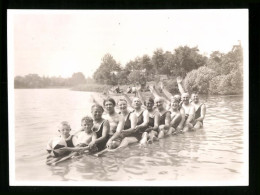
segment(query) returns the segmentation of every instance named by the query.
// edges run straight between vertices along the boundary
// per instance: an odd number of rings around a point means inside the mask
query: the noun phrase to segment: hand
[[[181,84],[182,80],[183,80],[182,77],[178,76],[177,79],[177,83],[180,84]]]
[[[55,150],[57,151],[67,151],[68,149],[68,147],[65,147],[61,148]]]
[[[109,148],[111,146],[112,142],[113,141],[109,140],[108,141],[106,144],[107,147]]]
[[[89,143],[88,147],[91,149],[91,147],[92,149],[95,144],[95,142],[90,142],[92,143]]]

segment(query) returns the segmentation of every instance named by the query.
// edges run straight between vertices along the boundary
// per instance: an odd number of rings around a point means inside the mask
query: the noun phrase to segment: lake
[[[65,120],[69,122],[74,132],[80,128],[81,118],[90,113],[91,101],[92,103],[91,95],[100,99],[99,93],[73,91],[66,89],[14,89],[14,116],[15,128],[10,135],[13,139],[15,147],[15,154],[9,154],[14,155],[15,167],[9,167],[15,171],[15,181],[21,184],[32,184],[39,185],[43,182],[48,182],[48,185],[58,185],[64,181],[71,181],[75,184],[90,185],[95,181],[103,182],[112,181],[143,181],[147,182],[160,181],[172,182],[168,185],[219,185],[232,184],[236,185],[245,182],[247,177],[247,140],[244,140],[249,130],[244,130],[243,126],[244,122],[243,117],[243,96],[206,96],[201,98],[201,101],[206,103],[207,111],[203,129],[193,132],[189,132],[169,137],[144,147],[137,145],[132,145],[115,153],[106,153],[102,157],[88,156],[69,160],[56,166],[47,166],[45,162],[47,154],[46,149],[47,142],[54,136],[58,135],[58,126],[60,122]]]

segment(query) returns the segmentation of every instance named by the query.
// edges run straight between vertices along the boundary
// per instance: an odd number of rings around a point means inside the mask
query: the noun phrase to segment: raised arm
[[[123,93],[122,95],[123,95],[127,102],[130,107],[133,108],[132,103],[132,101],[127,94]]]
[[[162,90],[162,91],[165,95],[168,101],[170,101],[172,96],[172,95],[165,87],[163,83],[164,82],[160,82],[160,86]]]
[[[178,88],[181,94],[185,93],[185,91],[181,83],[182,83],[182,79],[179,75],[177,78],[177,80]]]

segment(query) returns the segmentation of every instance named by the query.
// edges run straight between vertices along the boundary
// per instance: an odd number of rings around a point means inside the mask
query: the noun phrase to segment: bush
[[[187,74],[183,82],[183,86],[185,90],[189,92],[193,92],[195,91],[199,93],[206,94],[210,93],[209,92],[209,85],[210,81],[218,74],[215,71],[205,66],[203,66],[196,70],[193,70]]]
[[[243,92],[243,87],[242,76],[241,72],[237,71],[226,75],[221,75],[214,78],[210,81],[209,90],[210,94],[218,94],[225,95],[238,94]]]

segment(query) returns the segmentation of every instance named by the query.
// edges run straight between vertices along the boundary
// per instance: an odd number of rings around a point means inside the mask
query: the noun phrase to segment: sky
[[[220,9],[216,10],[73,10],[8,10],[8,67],[13,65],[14,71],[14,76],[23,76],[29,74],[37,74],[40,76],[54,76],[69,77],[76,72],[81,72],[87,77],[91,77],[101,63],[101,59],[106,53],[110,53],[118,63],[124,66],[127,62],[145,54],[151,56],[157,48],[161,48],[165,51],[172,51],[180,46],[198,47],[201,54],[209,56],[212,51],[220,51],[225,53],[231,50],[233,45],[238,44],[238,40],[241,40],[242,47],[248,43],[248,11],[245,9],[239,9],[227,10]]]

